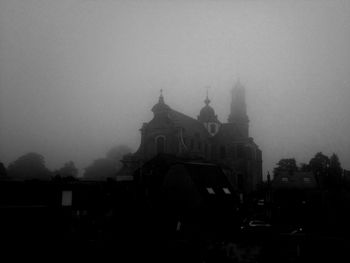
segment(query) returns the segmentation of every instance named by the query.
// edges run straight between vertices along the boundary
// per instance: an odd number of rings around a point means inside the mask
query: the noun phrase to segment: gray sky
[[[350,119],[349,115],[350,83],[350,1],[310,1],[157,1],[27,0],[0,0],[0,161],[7,164],[30,150],[43,154],[49,168],[54,169],[73,159],[79,168],[85,168],[92,160],[103,156],[112,145],[126,144],[136,150],[140,141],[139,127],[152,118],[151,108],[159,96],[159,90],[163,88],[166,102],[169,106],[193,117],[197,117],[205,96],[205,86],[210,86],[211,103],[222,122],[226,122],[230,106],[230,90],[239,76],[247,91],[247,101],[251,135],[263,151],[264,171],[271,170],[279,158],[294,157],[300,162],[307,162],[318,150],[328,154],[337,153],[344,168],[350,169]]]

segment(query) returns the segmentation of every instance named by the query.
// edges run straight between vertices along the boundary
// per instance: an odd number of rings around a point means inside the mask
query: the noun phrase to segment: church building
[[[193,118],[173,109],[167,105],[161,92],[157,103],[151,108],[154,116],[151,121],[142,125],[141,132],[141,142],[137,151],[133,154],[124,156],[122,161],[124,165],[122,169],[117,176],[131,175],[136,169],[159,154],[169,154],[183,159],[196,160],[218,164],[223,170],[234,188],[243,193],[250,193],[256,189],[258,184],[262,181],[262,153],[258,146],[249,135],[249,120],[247,114],[244,86],[238,81],[232,89],[232,99],[230,107],[230,113],[226,123],[220,121],[215,113],[214,109],[210,105],[210,101],[208,95],[204,101],[205,104],[199,113],[197,119]]]

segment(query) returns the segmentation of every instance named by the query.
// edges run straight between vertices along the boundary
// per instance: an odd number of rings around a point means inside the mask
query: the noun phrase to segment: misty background
[[[209,95],[213,107],[221,122],[227,122],[230,106],[230,91],[238,78],[246,87],[247,108],[250,121],[250,134],[263,152],[263,168],[264,176],[282,158],[296,158],[298,163],[307,162],[319,151],[328,154],[337,153],[344,169],[350,169],[350,120],[349,116],[350,82],[350,7],[349,1],[190,1],[96,1],[88,0],[34,1],[0,0],[0,160],[7,165],[27,152],[38,152],[44,156],[48,168],[55,169],[72,159],[79,169],[84,169],[94,160],[105,156],[107,151],[115,145],[124,144],[136,151],[139,145],[141,124],[152,119],[151,107],[158,101],[159,90],[163,89],[165,101],[170,107],[196,118],[204,104],[206,86],[210,86]]]

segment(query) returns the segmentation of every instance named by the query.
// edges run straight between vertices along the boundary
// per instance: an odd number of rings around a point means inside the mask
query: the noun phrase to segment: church
[[[141,132],[141,142],[139,148],[135,153],[124,156],[122,161],[123,167],[116,177],[131,176],[135,170],[139,168],[144,164],[160,154],[166,154],[186,160],[205,162],[219,165],[224,172],[232,186],[239,192],[249,194],[257,189],[258,184],[262,182],[262,153],[258,146],[249,135],[249,121],[247,113],[245,97],[245,88],[238,80],[232,90],[232,98],[230,108],[230,112],[226,123],[220,121],[211,106],[208,94],[204,101],[204,105],[196,119],[182,113],[173,109],[167,104],[161,92],[157,103],[151,108],[154,115],[151,121],[142,125]]]

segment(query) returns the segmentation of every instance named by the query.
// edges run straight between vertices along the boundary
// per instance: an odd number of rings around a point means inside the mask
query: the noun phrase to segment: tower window
[[[165,151],[165,137],[163,136],[158,136],[156,139],[156,145],[157,153],[164,153]]]
[[[191,151],[194,147],[194,139],[191,139],[190,146]]]
[[[201,142],[198,142],[198,150],[201,151],[202,146]]]
[[[214,124],[210,124],[210,133],[216,133],[216,125]]]

